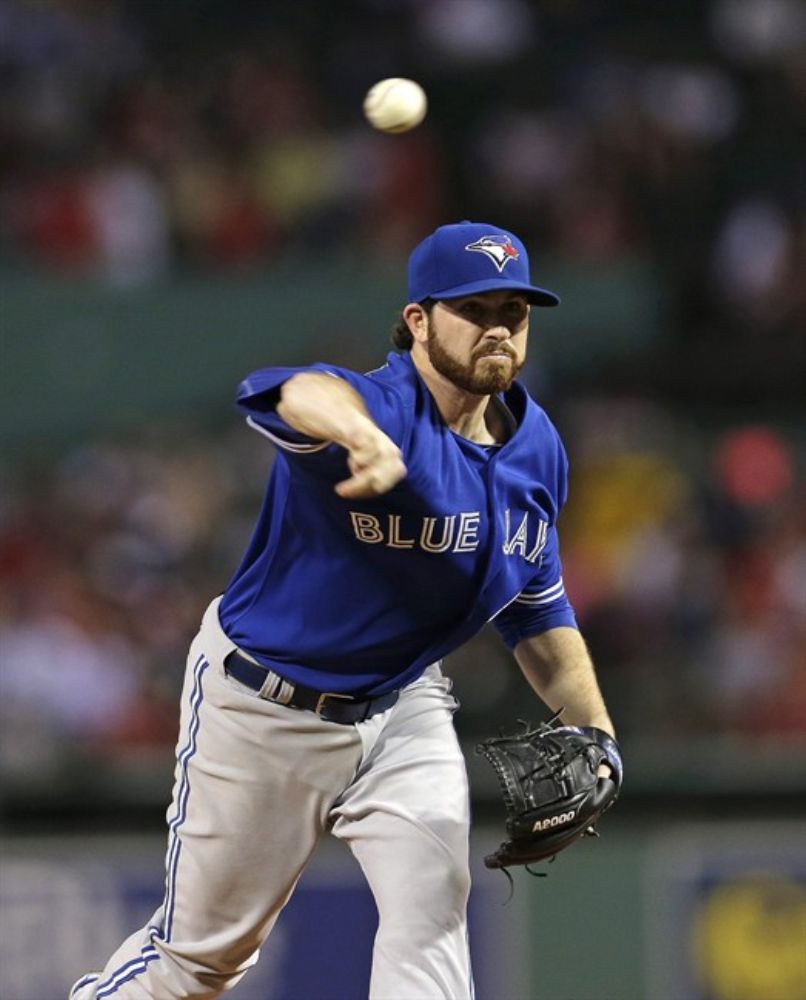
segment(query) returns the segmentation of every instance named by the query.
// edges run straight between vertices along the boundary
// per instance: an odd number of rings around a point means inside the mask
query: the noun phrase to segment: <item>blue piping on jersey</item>
[[[516,595],[509,600],[501,607],[488,619],[488,623],[492,622],[498,615],[513,603],[518,600],[519,595]]]

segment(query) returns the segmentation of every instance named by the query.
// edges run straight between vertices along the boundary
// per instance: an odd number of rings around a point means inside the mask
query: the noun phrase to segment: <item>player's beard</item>
[[[434,369],[457,386],[467,392],[482,396],[507,391],[523,366],[524,361],[519,362],[515,353],[509,344],[481,344],[472,352],[469,362],[464,362],[453,355],[446,345],[447,337],[443,338],[438,330],[433,314],[431,314],[428,335],[429,358]],[[508,356],[506,362],[498,360],[494,362],[478,364],[480,358],[490,354],[504,352]]]

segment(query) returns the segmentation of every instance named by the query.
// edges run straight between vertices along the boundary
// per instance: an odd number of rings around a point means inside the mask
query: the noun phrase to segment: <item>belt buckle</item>
[[[351,702],[356,700],[350,695],[338,693],[324,692],[319,695],[314,711],[317,716],[321,716],[322,711],[326,706],[326,704],[329,699],[333,699]]]

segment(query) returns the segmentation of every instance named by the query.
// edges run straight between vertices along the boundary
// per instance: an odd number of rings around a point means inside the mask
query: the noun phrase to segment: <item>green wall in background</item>
[[[618,822],[608,816],[601,824],[601,839],[583,841],[548,865],[535,866],[548,875],[529,884],[520,876],[518,892],[529,892],[529,907],[534,943],[530,962],[531,1000],[648,1000],[643,963],[644,939],[642,895],[643,859],[646,837],[639,832],[618,831]]]
[[[304,281],[295,267],[285,266],[260,277],[228,281],[186,276],[161,285],[125,289],[84,281],[54,280],[26,275],[0,274],[0,331],[2,335],[2,390],[0,394],[0,444],[58,440],[145,423],[149,418],[191,413],[195,420],[225,420],[236,383],[250,370],[266,365],[324,360],[367,368],[380,362],[389,348],[389,331],[404,300],[405,263],[374,270],[306,267]],[[543,312],[534,326],[533,356],[552,370],[579,369],[640,346],[656,334],[656,286],[643,265],[622,265],[591,270],[547,268],[541,280],[562,293],[562,308]]]
[[[806,1000],[806,820],[776,819],[773,809],[765,814],[748,810],[743,820],[708,819],[687,822],[671,814],[641,821],[618,816],[618,807],[599,824],[602,839],[579,842],[546,867],[549,876],[526,885],[523,875],[517,875],[516,892],[528,894],[529,923],[532,939],[528,1000],[738,1000]]]

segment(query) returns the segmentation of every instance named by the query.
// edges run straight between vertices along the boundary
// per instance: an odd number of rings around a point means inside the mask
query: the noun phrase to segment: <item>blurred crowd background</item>
[[[104,299],[146,290],[155,302],[183,282],[214,289],[223,298],[290,270],[297,284],[334,266],[358,278],[395,276],[402,304],[406,253],[434,226],[464,217],[514,228],[531,249],[535,274],[565,297],[566,312],[589,306],[580,328],[553,315],[540,316],[525,379],[563,432],[572,462],[571,499],[561,522],[566,580],[625,744],[635,747],[636,769],[659,753],[665,761],[643,779],[661,786],[692,747],[719,746],[745,779],[769,751],[790,762],[777,779],[793,782],[806,757],[806,525],[803,399],[806,316],[806,7],[797,0],[692,0],[666,8],[604,0],[298,0],[293,4],[228,0],[0,0],[0,281],[27,290],[34,310],[48,289],[70,287]],[[37,808],[87,787],[162,803],[171,760],[184,655],[206,603],[228,582],[249,533],[272,457],[268,442],[246,429],[228,405],[126,406],[127,419],[73,426],[49,392],[47,358],[35,359],[27,370],[6,372],[36,414],[47,413],[54,432],[5,435],[0,537],[0,773],[19,808]],[[464,708],[457,721],[466,742],[534,711],[524,683],[493,635],[485,633],[449,661]],[[346,346],[324,334],[330,304],[322,299],[320,327],[293,352],[288,332],[264,331],[260,365],[291,357],[375,367],[389,346],[386,329],[352,327]],[[362,95],[377,78],[412,75],[427,88],[431,108],[424,126],[402,137],[375,134],[360,116]],[[22,335],[9,319],[2,335],[9,347]]]

